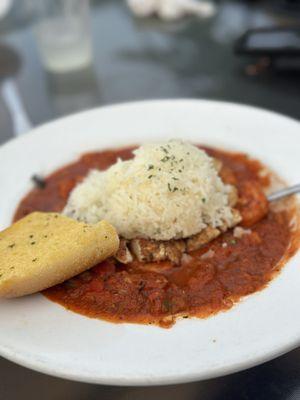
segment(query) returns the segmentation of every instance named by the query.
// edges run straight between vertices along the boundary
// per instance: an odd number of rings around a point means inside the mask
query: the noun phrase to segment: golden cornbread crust
[[[17,297],[37,292],[58,284],[90,268],[107,258],[115,254],[119,246],[119,239],[114,227],[105,221],[92,225],[81,223],[57,213],[51,213],[33,212],[0,233],[0,297]]]

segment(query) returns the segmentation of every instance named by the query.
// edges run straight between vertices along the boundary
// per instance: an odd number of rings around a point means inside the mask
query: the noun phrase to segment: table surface
[[[254,77],[246,74],[245,69],[250,60],[239,59],[233,53],[233,44],[236,38],[248,28],[291,24],[300,18],[300,14],[286,12],[273,4],[281,2],[263,2],[219,1],[217,15],[209,20],[196,20],[191,18],[175,23],[164,23],[154,20],[136,20],[129,13],[124,2],[116,0],[93,1],[91,27],[94,52],[94,63],[84,70],[66,75],[49,74],[42,67],[32,31],[32,21],[30,14],[24,17],[16,7],[0,25],[0,67],[6,59],[6,52],[2,46],[8,46],[16,52],[19,63],[18,67],[11,65],[8,69],[8,74],[12,75],[31,123],[35,126],[58,117],[96,106],[134,100],[158,98],[202,98],[224,100],[264,107],[300,119],[300,75],[265,72]],[[107,387],[73,382],[47,376],[27,369],[0,358],[0,398],[4,400],[67,399],[149,399],[156,398],[168,400],[189,399],[267,399],[300,399],[300,348],[263,365],[221,378],[188,384],[154,387]],[[12,118],[2,97],[0,101],[0,143],[13,137]],[[0,68],[0,78],[4,81],[3,68]]]

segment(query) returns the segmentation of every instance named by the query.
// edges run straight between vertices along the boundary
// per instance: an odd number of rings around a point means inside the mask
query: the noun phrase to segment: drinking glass
[[[37,17],[35,27],[35,31],[39,49],[43,63],[48,71],[55,72],[65,72],[87,67],[91,63],[92,57],[92,52],[90,30],[89,7],[89,0],[39,0],[37,3]]]

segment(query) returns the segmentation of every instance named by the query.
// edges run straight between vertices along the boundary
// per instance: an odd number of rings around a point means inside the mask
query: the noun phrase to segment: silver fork
[[[268,196],[268,200],[271,202],[274,201],[279,200],[290,195],[300,193],[300,184],[296,184],[296,185],[285,188],[277,191]]]

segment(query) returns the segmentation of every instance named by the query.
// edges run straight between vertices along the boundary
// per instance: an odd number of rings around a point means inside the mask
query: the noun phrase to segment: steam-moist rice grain
[[[90,223],[96,223],[103,219],[111,223],[122,237],[129,239],[138,237],[159,240],[165,240],[185,238],[200,232],[208,226],[217,227],[225,224],[230,225],[233,220],[232,209],[229,204],[229,197],[232,187],[223,183],[219,176],[213,159],[204,151],[189,143],[177,140],[167,142],[146,144],[134,151],[134,158],[127,161],[119,161],[105,171],[92,170],[82,183],[76,186],[71,193],[67,204],[64,210],[65,214],[73,218]]]

